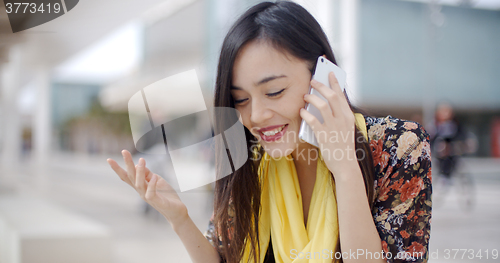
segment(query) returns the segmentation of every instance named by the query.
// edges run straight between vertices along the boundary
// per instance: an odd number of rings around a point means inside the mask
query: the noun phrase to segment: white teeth
[[[275,135],[277,133],[281,131],[282,131],[282,129],[286,126],[284,125],[274,130],[263,132],[264,135],[269,136]]]

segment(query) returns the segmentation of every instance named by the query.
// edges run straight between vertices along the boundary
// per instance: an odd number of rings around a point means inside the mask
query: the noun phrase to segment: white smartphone
[[[328,74],[333,71],[337,79],[342,91],[344,91],[345,87],[346,79],[346,72],[324,57],[320,56],[318,58],[314,74],[311,78],[331,88],[329,81]],[[309,125],[302,119],[301,126],[299,132],[299,138],[319,148],[319,146],[313,131]],[[311,104],[307,103],[306,106],[306,110],[311,113],[322,123],[324,122],[323,118],[319,110]],[[326,101],[327,101],[319,92],[310,86],[309,94],[313,94],[317,96]]]

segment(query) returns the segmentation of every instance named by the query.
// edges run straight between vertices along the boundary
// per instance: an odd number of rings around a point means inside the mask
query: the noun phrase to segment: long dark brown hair
[[[214,101],[214,107],[234,107],[234,101],[230,92],[232,81],[234,61],[240,49],[246,44],[255,39],[268,41],[275,48],[280,51],[284,51],[308,63],[311,73],[315,70],[316,61],[319,56],[326,55],[327,59],[337,64],[336,60],[327,38],[321,27],[311,14],[299,5],[288,1],[262,2],[250,8],[238,19],[229,31],[223,42],[218,65]],[[250,256],[258,263],[260,249],[258,227],[261,197],[261,188],[258,176],[258,167],[261,159],[249,158],[246,163],[232,174],[218,180],[215,187],[214,206],[214,219],[215,229],[214,242],[222,245],[217,247],[219,254],[228,262],[240,262],[246,242],[250,242],[251,246]],[[358,156],[358,162],[363,175],[368,200],[371,208],[373,206],[374,190],[374,172],[370,146],[356,126],[356,133],[355,148],[364,156]],[[246,142],[249,157],[251,157],[258,141],[245,127]],[[217,163],[225,158],[225,149],[219,149],[216,158]],[[224,121],[216,118],[215,123],[216,128]],[[356,113],[360,111],[349,103],[352,111]],[[234,216],[229,208],[230,199],[234,210]],[[340,251],[340,238],[338,244],[336,251]],[[261,147],[260,156],[264,153]],[[233,216],[233,221],[228,220]]]

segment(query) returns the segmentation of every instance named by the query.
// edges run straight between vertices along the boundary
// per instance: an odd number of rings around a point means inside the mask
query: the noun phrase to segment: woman
[[[194,262],[330,262],[334,261],[355,262],[427,262],[431,209],[431,175],[428,136],[419,124],[390,117],[376,118],[361,115],[356,108],[352,107],[342,92],[333,73],[329,75],[332,89],[311,80],[317,58],[323,56],[336,64],[334,55],[320,26],[306,10],[292,2],[283,1],[275,3],[268,2],[257,4],[240,17],[227,34],[222,46],[217,75],[214,107],[235,107],[241,114],[241,120],[245,128],[248,149],[251,157],[236,173],[216,181],[214,213],[204,237],[189,218],[185,207],[164,179],[148,171],[142,158],[136,168],[128,151],[122,152],[128,169],[123,171],[112,159],[107,160],[119,176],[137,190],[142,197],[165,216],[181,239]],[[298,132],[302,118],[314,129],[320,148],[315,147],[298,139]],[[320,123],[315,117],[303,109],[307,102],[321,110],[324,122]],[[328,103],[313,95],[307,95],[310,85],[328,99]]]

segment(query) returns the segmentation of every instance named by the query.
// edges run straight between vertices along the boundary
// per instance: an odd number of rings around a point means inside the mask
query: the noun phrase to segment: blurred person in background
[[[234,108],[241,113],[250,158],[240,169],[216,182],[213,217],[205,234],[201,233],[191,219],[185,206],[171,186],[163,179],[146,168],[143,157],[136,166],[128,150],[122,152],[126,167],[122,168],[112,159],[107,160],[116,173],[167,219],[185,246],[193,262],[341,262],[427,262],[432,198],[430,145],[428,135],[418,123],[390,117],[378,118],[361,114],[359,110],[351,105],[332,72],[329,76],[331,89],[311,79],[317,59],[322,56],[336,64],[335,56],[321,27],[311,14],[299,5],[288,1],[260,3],[252,7],[237,20],[224,39],[220,54],[213,106]],[[298,139],[299,128],[303,119],[310,125],[318,138],[319,148]],[[324,123],[303,109],[308,102],[320,109]],[[317,95],[307,95],[311,86],[323,95],[328,101],[321,100]],[[216,116],[215,123],[218,131],[223,120],[221,116]],[[335,141],[334,132],[348,139]],[[332,156],[338,149],[343,153],[341,159]],[[215,160],[221,163],[223,156],[218,151]],[[352,255],[360,249],[367,253],[361,255]],[[317,135],[327,133],[329,138]]]
[[[466,134],[462,125],[457,120],[452,107],[449,103],[444,102],[439,104],[436,110],[434,124],[429,127],[428,130],[430,135],[432,148],[434,152],[433,156],[438,160],[439,168],[439,173],[443,176],[445,184],[449,184],[452,175],[456,170],[458,158],[468,151],[466,143]]]

